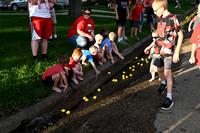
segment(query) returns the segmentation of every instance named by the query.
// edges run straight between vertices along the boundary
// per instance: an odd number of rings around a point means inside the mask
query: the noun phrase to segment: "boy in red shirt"
[[[59,63],[58,63],[55,65],[47,69],[42,76],[42,82],[46,85],[51,85],[49,84],[53,85],[52,89],[57,92],[62,92],[61,89],[58,88],[58,84],[60,88],[61,87],[64,87],[63,93],[64,92],[68,89],[68,82],[65,74],[64,67],[66,67],[68,65],[69,61],[69,57],[65,55],[62,55],[59,59]],[[63,83],[64,80],[64,85]]]
[[[67,67],[64,68],[67,70],[71,68],[73,72],[73,75],[71,79],[75,84],[79,84],[78,83],[77,79],[82,80],[83,80],[82,75],[83,77],[82,66],[79,62],[79,61],[82,56],[82,50],[81,52],[80,48],[76,48],[73,52],[72,56],[70,57],[70,61]]]
[[[146,48],[144,52],[147,54],[152,47],[154,45],[155,47],[155,51],[154,49],[155,54],[153,64],[158,67],[158,70],[159,76],[161,80],[161,85],[159,89],[158,88],[158,93],[163,94],[167,88],[167,95],[165,100],[162,106],[161,105],[161,109],[168,110],[173,106],[172,95],[172,90],[173,82],[171,68],[172,70],[172,63],[177,63],[179,60],[179,54],[182,43],[183,38],[183,34],[180,27],[178,20],[175,15],[171,14],[168,10],[168,4],[167,0],[155,0],[152,4],[152,9],[153,7],[154,13],[158,16],[157,29],[157,33],[158,37],[155,41],[155,46],[154,44],[151,45]],[[178,34],[178,38],[177,45],[175,50],[174,52],[175,41]]]
[[[189,61],[191,64],[195,63],[195,60],[197,64],[197,65],[199,68],[200,71],[200,33],[199,31],[200,27],[200,23],[198,24],[197,24],[195,28],[191,37],[190,42],[192,43],[191,56],[189,60]],[[196,53],[196,59],[195,58],[195,51]]]

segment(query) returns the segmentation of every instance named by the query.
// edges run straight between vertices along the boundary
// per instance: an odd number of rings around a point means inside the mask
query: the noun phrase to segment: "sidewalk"
[[[18,127],[22,121],[34,118],[35,117],[40,115],[51,108],[55,105],[59,103],[64,97],[69,97],[74,95],[76,93],[73,91],[79,91],[84,87],[90,91],[92,91],[95,87],[99,86],[105,82],[109,77],[104,74],[108,71],[112,71],[112,75],[122,70],[124,68],[117,64],[124,64],[124,65],[128,62],[131,57],[136,56],[140,57],[140,54],[143,54],[143,50],[146,46],[147,45],[151,43],[151,35],[146,36],[148,37],[142,39],[136,43],[126,49],[122,51],[122,53],[125,57],[126,58],[122,61],[115,57],[116,62],[113,66],[110,62],[105,63],[103,66],[98,66],[98,68],[101,72],[101,73],[97,78],[94,74],[94,70],[92,70],[85,74],[84,77],[85,80],[78,85],[76,85],[72,84],[75,89],[70,88],[65,94],[54,93],[50,96],[43,99],[38,103],[34,105],[24,109],[17,113],[1,121],[0,122],[0,132],[8,132]],[[98,82],[95,81],[98,79]],[[133,52],[136,51],[137,49],[137,52]],[[193,11],[194,10],[190,11],[193,12]]]

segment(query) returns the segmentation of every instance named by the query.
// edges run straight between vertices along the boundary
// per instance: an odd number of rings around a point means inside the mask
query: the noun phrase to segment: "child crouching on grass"
[[[83,65],[87,65],[86,61],[90,62],[92,66],[95,71],[96,75],[100,74],[100,71],[98,71],[92,57],[92,55],[96,55],[97,53],[97,47],[93,45],[89,47],[89,50],[82,50],[83,55],[82,56],[81,58],[82,62]]]
[[[71,68],[73,72],[73,75],[71,79],[75,84],[78,84],[77,78],[78,79],[82,81],[83,80],[82,76],[83,76],[82,66],[79,62],[79,61],[82,56],[82,50],[81,52],[80,48],[76,48],[73,52],[72,56],[70,57],[70,61],[67,67],[64,68],[67,70]]]
[[[55,65],[47,69],[42,76],[42,82],[46,85],[53,85],[52,89],[57,92],[59,93],[62,92],[60,88],[64,87],[63,93],[64,92],[68,89],[68,83],[65,73],[64,67],[66,67],[68,65],[69,61],[69,57],[65,55],[62,55],[59,59],[59,63],[58,63]],[[64,80],[64,84],[63,82]]]
[[[108,38],[107,38],[101,43],[100,47],[101,51],[103,54],[103,59],[104,57],[104,53],[106,52],[108,60],[109,59],[110,59],[112,64],[116,63],[115,62],[112,55],[112,50],[120,59],[124,59],[125,58],[121,55],[123,54],[120,54],[116,45],[114,41],[116,37],[116,34],[114,32],[110,32],[108,36]]]
[[[95,42],[94,46],[96,46],[98,50],[97,49],[97,54],[95,55],[93,55],[93,59],[97,61],[98,61],[99,64],[102,65],[104,64],[101,62],[106,62],[106,60],[103,56],[103,55],[100,50],[100,46],[103,40],[103,36],[101,34],[97,34],[95,37],[96,44]]]

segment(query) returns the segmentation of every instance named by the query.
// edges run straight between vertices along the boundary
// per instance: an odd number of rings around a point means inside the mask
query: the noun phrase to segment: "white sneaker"
[[[52,39],[52,34],[51,37],[48,39]]]
[[[55,33],[54,38],[55,39],[57,39],[57,35]]]
[[[125,35],[123,38],[124,41],[128,40],[128,39]]]

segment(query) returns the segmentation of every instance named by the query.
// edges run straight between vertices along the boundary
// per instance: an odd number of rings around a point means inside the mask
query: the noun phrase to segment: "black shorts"
[[[139,25],[139,21],[137,20],[130,20],[130,26],[133,27],[138,27]]]
[[[46,85],[53,85],[54,83],[54,81],[52,79],[52,75],[48,77],[44,80],[42,78],[42,82]]]
[[[122,27],[126,26],[126,18],[124,17],[119,17],[119,20],[116,20],[117,24],[118,27]]]

